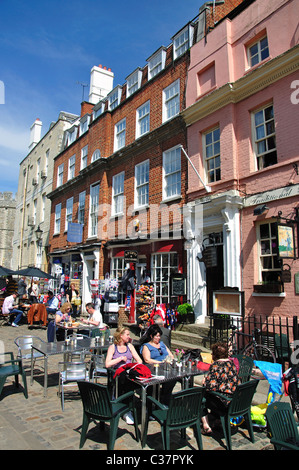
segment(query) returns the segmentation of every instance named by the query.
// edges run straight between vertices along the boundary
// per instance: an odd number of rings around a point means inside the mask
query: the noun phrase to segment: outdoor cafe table
[[[100,351],[101,354],[108,349],[110,344],[108,340],[101,342],[97,341],[96,338],[85,338],[79,336],[76,341],[70,341],[67,345],[65,341],[49,342],[37,342],[32,346],[31,353],[31,386],[33,382],[33,365],[34,361],[33,354],[33,349],[44,355],[44,397],[47,397],[48,371],[48,360],[49,356],[61,354],[66,355],[78,352],[87,351],[93,350]]]
[[[67,335],[68,331],[73,331],[71,330],[77,331],[84,330],[88,331],[90,337],[93,330],[98,328],[98,326],[85,324],[81,323],[79,325],[73,326],[68,326],[68,324],[60,323],[60,322],[56,324],[57,328],[60,328],[65,331],[65,338],[67,338]]]
[[[144,379],[139,378],[134,379],[130,379],[141,387],[141,441],[142,447],[144,447],[146,438],[145,433],[147,388],[150,386],[156,386],[172,380],[182,380],[182,388],[185,389],[189,387],[189,382],[195,376],[204,374],[203,370],[198,369],[196,365],[188,366],[190,365],[183,365],[179,367],[175,364],[173,365],[165,363],[161,363],[158,368],[148,364],[147,365],[151,371],[153,377]]]

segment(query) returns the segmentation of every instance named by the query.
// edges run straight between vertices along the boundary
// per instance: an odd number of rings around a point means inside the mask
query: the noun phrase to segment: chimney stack
[[[102,99],[106,97],[109,92],[113,89],[113,83],[114,75],[110,68],[107,71],[107,67],[104,67],[102,65],[94,66],[91,70],[90,83],[89,102],[95,105]]]
[[[41,136],[42,122],[37,118],[30,128],[30,137],[29,150],[31,151],[41,139]]]

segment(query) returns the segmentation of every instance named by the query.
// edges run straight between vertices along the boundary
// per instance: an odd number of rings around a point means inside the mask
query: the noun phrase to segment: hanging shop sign
[[[127,262],[131,262],[136,263],[138,260],[138,251],[132,250],[125,250],[124,253],[124,261]]]
[[[296,259],[295,252],[294,226],[290,225],[278,223],[277,226],[278,251],[278,257],[286,259]]]

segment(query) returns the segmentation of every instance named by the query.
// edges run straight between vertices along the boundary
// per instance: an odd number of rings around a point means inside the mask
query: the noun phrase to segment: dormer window
[[[120,103],[121,98],[122,88],[121,86],[117,86],[108,96],[109,110],[111,111],[117,107]]]
[[[68,146],[70,145],[76,140],[77,136],[77,126],[74,126],[68,130],[66,134],[66,145]]]
[[[194,27],[190,24],[189,24],[177,33],[173,38],[173,56],[174,60],[181,56],[192,46],[193,40]]]
[[[104,101],[100,101],[95,107],[94,105],[93,112],[93,120],[94,120],[104,112],[105,108],[105,104],[106,100]]]
[[[166,49],[165,47],[161,47],[160,49],[149,58],[147,59],[148,65],[148,80],[152,79],[155,76],[162,70],[165,68],[166,56]]]
[[[86,116],[84,116],[80,122],[80,136],[86,132],[87,132],[90,120],[90,116],[88,115]]]
[[[126,78],[127,84],[127,97],[131,96],[131,95],[139,89],[141,85],[142,75],[142,70],[139,68],[136,70]]]

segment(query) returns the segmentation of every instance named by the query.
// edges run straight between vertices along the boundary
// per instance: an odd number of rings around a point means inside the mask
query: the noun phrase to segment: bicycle
[[[236,354],[242,354],[251,357],[255,360],[260,361],[265,361],[273,363],[276,363],[276,359],[273,353],[270,348],[257,342],[256,337],[260,332],[259,328],[255,328],[252,333],[244,333],[238,330],[234,324],[229,327],[232,331],[228,339],[224,339],[226,340],[230,348],[230,355],[233,356]],[[238,346],[237,335],[249,338],[252,340],[244,347],[240,349]]]

